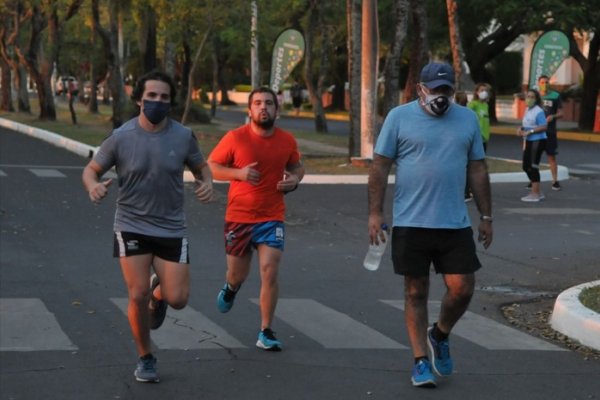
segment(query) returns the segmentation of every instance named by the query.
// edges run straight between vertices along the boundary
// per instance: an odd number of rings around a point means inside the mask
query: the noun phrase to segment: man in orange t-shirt
[[[236,293],[249,274],[253,247],[258,252],[261,281],[260,299],[261,327],[256,346],[266,350],[282,350],[281,342],[275,338],[271,326],[278,298],[278,270],[284,246],[284,217],[285,213],[284,194],[295,190],[305,174],[295,138],[289,133],[274,126],[279,107],[276,94],[270,89],[260,87],[250,93],[248,104],[250,123],[227,133],[211,153],[208,162],[215,179],[230,181],[224,233],[227,258],[226,283],[217,296],[217,304],[220,311],[226,313],[232,308]]]

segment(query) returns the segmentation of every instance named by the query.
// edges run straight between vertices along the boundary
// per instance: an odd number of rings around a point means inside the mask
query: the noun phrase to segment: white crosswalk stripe
[[[158,348],[163,349],[185,350],[192,349],[211,349],[234,348],[245,348],[245,346],[236,339],[228,334],[221,328],[201,313],[195,310],[192,307],[188,306],[181,310],[176,310],[169,308],[164,322],[160,329],[151,332],[151,338]],[[111,298],[110,300],[127,316],[128,298]]]
[[[564,349],[541,340],[499,323],[491,319],[483,317],[469,311],[467,311],[452,330],[452,334],[461,337],[490,350],[534,350],[557,351],[563,351]],[[437,301],[429,301],[429,323],[435,322],[439,315],[441,302]],[[404,310],[404,300],[379,300],[382,302],[400,310]]]
[[[276,314],[277,318],[327,349],[408,349],[407,345],[398,342],[341,312],[333,309],[312,299],[294,299],[284,298],[279,300]],[[0,351],[30,351],[53,350],[74,351],[78,349],[40,299],[32,298],[0,298]],[[160,329],[151,332],[151,337],[156,347],[163,350],[222,349],[243,349],[248,347],[202,313],[188,306],[182,310],[169,309],[164,324]],[[451,333],[488,350],[551,351],[566,351],[564,349],[477,314],[467,311]],[[110,298],[111,302],[120,310],[125,319],[127,312],[127,298]],[[435,321],[439,314],[440,302],[431,301],[429,305],[430,322]],[[404,309],[404,300],[379,300],[383,303],[400,310]],[[258,305],[258,299],[249,299],[253,303]]]
[[[36,298],[0,298],[0,351],[32,351],[61,350],[74,351],[79,348],[72,343],[68,336],[64,333],[54,315],[49,311],[41,300]]]
[[[279,299],[276,310],[275,316],[322,345],[326,348],[335,349],[406,349],[407,347],[387,337],[375,330],[351,318],[347,315],[334,310],[312,299]],[[258,299],[252,299],[253,303],[258,304]]]
[[[47,178],[64,178],[67,176],[58,170],[54,169],[45,169],[35,168],[31,168],[28,170],[38,177]]]

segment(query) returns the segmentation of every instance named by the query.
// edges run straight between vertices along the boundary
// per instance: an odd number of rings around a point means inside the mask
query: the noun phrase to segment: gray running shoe
[[[156,383],[160,381],[156,368],[157,359],[154,357],[147,359],[139,359],[137,365],[134,375],[137,381],[141,382],[145,382]]]

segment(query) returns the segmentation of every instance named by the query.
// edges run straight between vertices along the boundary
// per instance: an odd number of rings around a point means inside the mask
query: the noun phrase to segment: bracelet
[[[491,223],[492,221],[493,223],[493,218],[492,216],[482,215],[480,217],[480,221],[486,221]]]

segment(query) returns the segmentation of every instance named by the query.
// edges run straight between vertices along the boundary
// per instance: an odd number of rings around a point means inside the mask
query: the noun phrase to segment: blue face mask
[[[146,117],[151,123],[155,125],[161,122],[167,115],[170,110],[170,103],[159,101],[143,100],[143,112]]]

